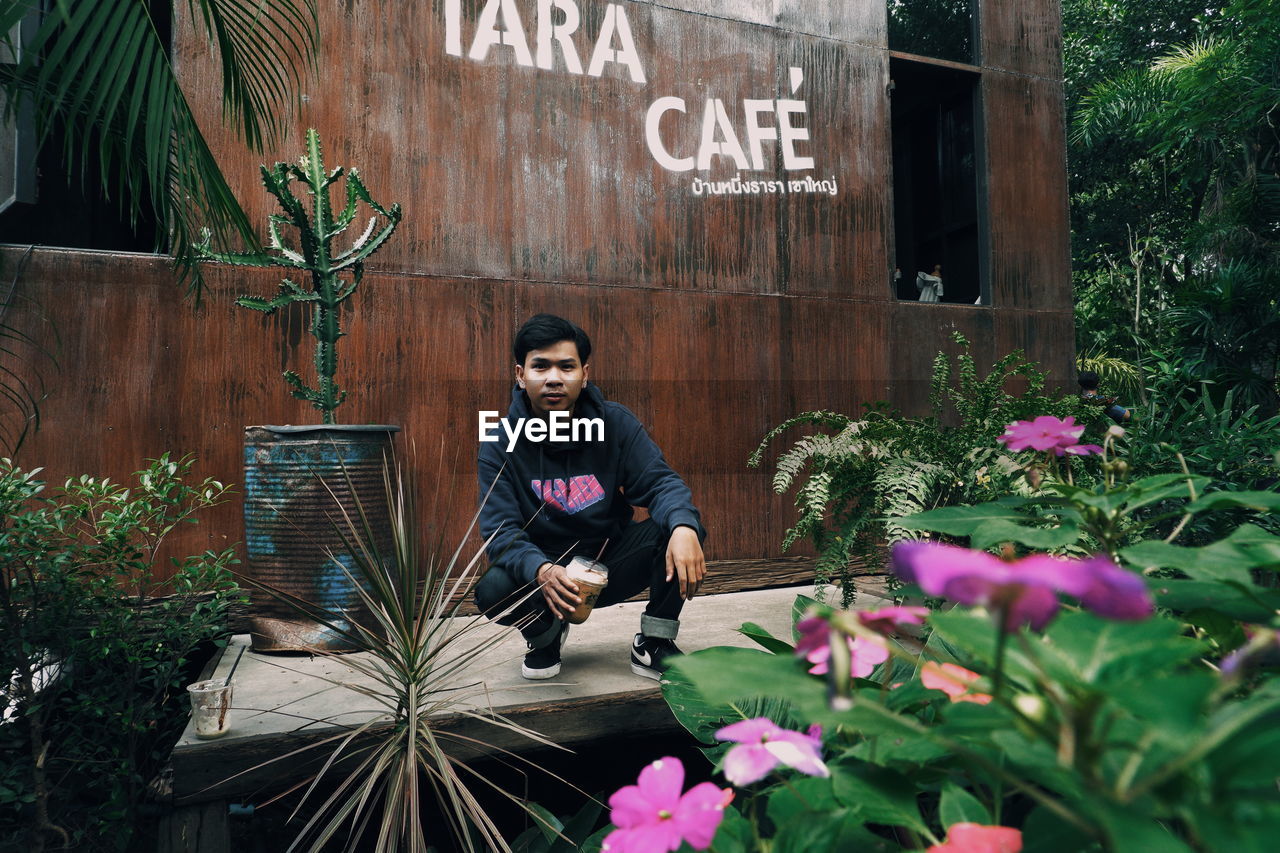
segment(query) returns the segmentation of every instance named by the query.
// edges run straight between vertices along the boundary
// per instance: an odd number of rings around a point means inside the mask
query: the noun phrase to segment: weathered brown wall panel
[[[1013,0],[1009,2],[997,2],[993,0],[981,0],[981,65],[1060,80],[1062,76],[1062,36],[1060,0]]]
[[[909,414],[922,415],[929,413],[929,395],[934,359],[939,351],[955,356],[961,349],[951,338],[956,331],[963,333],[970,342],[972,355],[980,365],[985,366],[1004,353],[996,351],[993,323],[996,312],[989,308],[958,305],[936,305],[912,302],[899,302],[894,307],[889,335],[892,383],[889,399],[892,405]]]
[[[1071,311],[1070,244],[1061,86],[1054,82],[1022,76],[991,72],[983,75],[982,92],[985,118],[988,173],[988,215],[992,263],[991,290],[996,307]]]
[[[886,4],[880,0],[845,0],[835,3],[824,0],[774,0],[768,3],[761,0],[688,0],[684,2],[667,2],[663,0],[653,0],[652,5],[774,27],[799,33],[882,47],[886,37]]]
[[[197,112],[256,223],[272,211],[257,180],[257,162],[296,158],[302,127],[319,127],[334,163],[357,164],[377,198],[405,205],[405,225],[377,260],[386,270],[498,278],[633,284],[680,289],[849,294],[882,278],[888,156],[882,134],[888,66],[882,49],[640,3],[624,3],[647,81],[637,84],[620,65],[608,64],[600,78],[570,74],[557,53],[553,70],[520,66],[512,49],[493,47],[483,62],[446,53],[443,15],[425,3],[321,3],[324,44],[320,74],[289,137],[265,155],[247,154],[218,128],[217,88],[211,60],[187,40],[180,42],[180,66]],[[687,113],[668,112],[662,124],[665,143],[676,157],[697,151],[706,99],[721,99],[744,148],[743,99],[795,98],[807,102],[809,139],[797,147],[815,160],[813,171],[784,171],[776,143],[764,142],[764,170],[742,170],[718,156],[710,171],[671,172],[658,165],[646,145],[645,118],[658,97],[683,97]],[[693,180],[792,180],[807,176],[837,179],[839,193],[694,198]],[[587,64],[607,3],[581,0],[582,23],[574,40],[579,57]],[[883,9],[861,25],[852,11],[840,30],[868,27],[868,40],[881,38]],[[463,4],[462,43],[465,52],[482,3]],[[791,3],[780,17],[820,21],[817,5]],[[789,68],[801,68],[805,80],[793,92]],[[530,39],[537,25],[527,16],[523,22]]]

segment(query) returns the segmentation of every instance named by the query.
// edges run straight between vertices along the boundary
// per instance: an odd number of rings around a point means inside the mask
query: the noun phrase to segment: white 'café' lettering
[[[522,433],[528,442],[557,441],[604,441],[604,423],[602,418],[574,418],[566,411],[553,411],[548,413],[548,420],[537,417],[515,419],[514,424],[501,418],[497,410],[483,410],[479,413],[479,442],[496,442],[501,439],[495,430],[500,424],[508,439],[506,451],[511,452]]]
[[[682,118],[692,106],[681,96],[661,96],[652,101],[644,116],[645,143],[656,164],[672,172],[710,172],[718,157],[740,172],[773,172],[769,155],[775,150],[782,169],[789,172],[814,170],[815,159],[797,148],[810,140],[806,101],[796,96],[805,78],[801,67],[788,67],[791,98],[744,98],[740,103],[707,96],[702,107],[700,120],[694,116]],[[623,4],[607,2],[585,72],[574,37],[583,21],[577,0],[485,0],[470,34],[464,32],[462,0],[444,0],[445,53],[482,63],[502,49],[509,49],[516,65],[601,78],[609,62],[625,67],[633,83],[645,84],[647,78]],[[678,151],[671,143],[671,130],[687,122],[699,129],[697,146]],[[768,179],[752,183],[764,192],[786,192],[785,182]],[[813,186],[797,187],[792,180],[791,192],[813,192]],[[837,187],[834,177],[823,191],[835,196]],[[522,8],[530,23],[530,30],[521,16]],[[678,138],[689,138],[688,132],[678,134]]]

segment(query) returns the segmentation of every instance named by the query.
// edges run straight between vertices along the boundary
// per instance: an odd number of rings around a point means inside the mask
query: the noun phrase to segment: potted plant
[[[332,612],[358,617],[364,604],[347,576],[325,554],[339,544],[329,519],[330,489],[346,502],[363,498],[366,506],[377,508],[385,503],[371,499],[382,491],[382,462],[399,427],[381,424],[343,425],[335,423],[334,412],[347,396],[335,383],[337,341],[342,337],[339,310],[361,284],[365,261],[389,240],[402,218],[399,203],[385,207],[374,201],[355,169],[326,170],[318,132],[307,130],[305,155],[295,164],[283,163],[261,167],[262,182],[284,212],[269,216],[269,246],[260,252],[213,252],[207,236],[198,249],[202,259],[238,266],[281,268],[307,274],[283,278],[273,299],[244,295],[235,300],[240,307],[269,314],[297,303],[311,307],[310,335],[315,339],[315,387],[309,385],[293,370],[283,373],[294,397],[307,401],[323,415],[321,425],[248,426],[245,430],[245,536],[249,574]],[[254,595],[252,623],[254,650],[343,650],[349,644],[331,627],[299,618],[296,612],[263,595]],[[373,211],[366,228],[346,249],[335,249],[334,243],[354,224],[362,202]],[[330,194],[345,176],[344,199],[336,209]],[[385,541],[391,538],[386,517],[371,519]]]

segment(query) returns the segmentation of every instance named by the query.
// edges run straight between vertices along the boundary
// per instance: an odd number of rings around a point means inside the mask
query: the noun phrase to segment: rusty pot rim
[[[246,426],[244,430],[257,429],[262,429],[281,434],[295,434],[324,431],[359,432],[399,432],[402,428],[396,425],[378,424],[316,424],[312,425],[256,425]]]

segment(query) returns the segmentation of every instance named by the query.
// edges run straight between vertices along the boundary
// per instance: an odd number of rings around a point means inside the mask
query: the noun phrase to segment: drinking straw
[[[610,539],[606,538],[603,543],[601,548],[594,561],[595,562],[599,562],[600,559],[604,552]]]
[[[238,654],[224,682],[224,686],[229,686],[230,681],[247,647],[245,646],[241,646]]]

